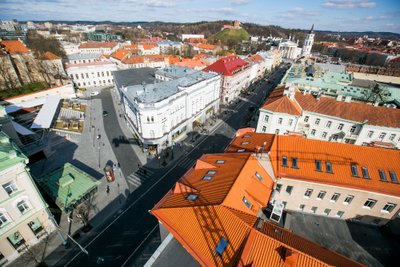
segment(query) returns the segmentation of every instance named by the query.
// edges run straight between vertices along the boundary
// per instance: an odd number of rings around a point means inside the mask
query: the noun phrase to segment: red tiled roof
[[[250,64],[239,57],[235,55],[231,55],[226,57],[225,57],[218,60],[203,70],[206,71],[212,71],[217,73],[222,74],[225,76],[231,76],[242,69],[246,67]]]
[[[249,55],[248,58],[252,61],[257,63],[258,62],[262,62],[264,60],[263,57],[262,57],[258,54],[254,54],[256,55]]]
[[[5,41],[0,41],[0,46],[4,46],[5,50],[10,54],[24,53],[28,53],[31,51],[19,40],[3,40]]]
[[[158,46],[159,45],[152,43],[148,43],[150,44],[142,44],[144,50],[150,50],[154,48],[157,48]]]
[[[200,44],[199,44],[194,45],[200,49],[209,50],[217,50],[219,47],[215,45],[208,44],[204,44],[202,43]]]
[[[44,58],[48,60],[55,60],[60,59],[60,57],[56,55],[51,52],[45,52],[43,55]]]
[[[111,55],[112,57],[116,59],[121,60],[132,52],[133,51],[122,49],[120,49],[118,50]]]
[[[236,137],[232,140],[230,144],[225,150],[225,152],[240,152],[239,150],[245,149],[241,152],[259,153],[259,152],[270,151],[270,149],[274,140],[275,136],[274,134],[270,134],[258,133],[254,132],[252,128],[248,130],[239,134],[236,134]]]
[[[136,56],[131,56],[124,58],[121,62],[125,64],[135,64],[144,63],[144,56],[140,56],[138,55]]]
[[[298,103],[292,99],[291,99],[287,96],[283,96],[283,93],[285,89],[285,87],[279,87],[274,90],[270,95],[267,100],[262,107],[262,109],[269,110],[274,112],[285,113],[294,115],[299,116],[302,114],[302,110]]]
[[[119,44],[116,42],[88,42],[86,43],[81,43],[79,46],[79,48],[113,48]]]

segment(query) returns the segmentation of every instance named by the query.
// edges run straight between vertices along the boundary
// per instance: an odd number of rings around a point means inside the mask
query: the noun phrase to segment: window
[[[396,135],[395,134],[391,134],[389,138],[390,141],[393,141],[394,140]]]
[[[255,172],[255,176],[257,177],[259,181],[263,181],[263,179],[261,175],[257,172]]]
[[[322,167],[321,162],[320,160],[316,160],[315,163],[316,167],[316,171],[322,171]]]
[[[307,189],[304,195],[304,196],[308,198],[312,195],[313,189]]]
[[[342,218],[344,214],[344,211],[338,211],[336,215],[336,217]]]
[[[319,125],[320,121],[320,119],[318,117],[315,121],[315,125]]]
[[[282,124],[283,119],[281,118],[278,119],[278,124]]]
[[[365,208],[369,208],[369,209],[373,208],[377,201],[373,199],[368,199],[364,204],[363,208],[364,207]]]
[[[321,200],[325,197],[326,193],[326,191],[320,191],[317,196],[317,199]]]
[[[192,201],[193,201],[197,200],[198,196],[197,194],[190,194],[185,198]]]
[[[305,116],[304,121],[304,122],[308,122],[309,120],[309,116]]]
[[[356,126],[352,126],[350,129],[350,133],[354,133],[356,129]]]
[[[27,211],[28,209],[29,211],[29,207],[26,202],[26,201],[23,200],[21,201],[17,204],[17,207],[21,213],[22,214],[26,213]]]
[[[292,168],[298,168],[298,162],[297,158],[292,158]]]
[[[267,116],[266,114],[264,118],[265,122],[267,122],[268,124],[269,118],[268,114]]]
[[[299,209],[300,211],[304,211],[305,205],[306,204],[300,204]]]
[[[315,136],[316,132],[316,129],[312,129],[311,131],[311,135],[314,136]]]
[[[382,133],[379,135],[379,139],[383,140],[385,138],[386,134],[387,133],[382,132],[384,133]]]
[[[224,164],[225,162],[225,160],[218,160],[217,159],[216,164]]]
[[[388,203],[383,207],[382,212],[386,212],[389,213],[393,211],[393,210],[396,206],[397,205],[392,203]]]
[[[266,132],[266,126],[263,126],[262,128],[262,132]]]
[[[287,157],[285,156],[283,156],[282,159],[282,166],[287,167],[288,165]]]
[[[275,134],[279,134],[280,130],[278,129],[276,129],[275,132]]]
[[[328,161],[327,163],[326,161],[326,172],[328,173],[332,173],[333,172],[332,168],[332,164]]]
[[[333,202],[337,202],[338,198],[339,200],[340,194],[338,193],[334,193],[332,196],[330,201]]]
[[[311,209],[311,212],[315,214],[317,210],[317,207],[313,206]]]
[[[218,243],[215,250],[218,256],[221,257],[222,257],[222,256],[228,245],[228,241],[226,239],[222,238],[221,238]]]
[[[358,177],[358,170],[356,165],[352,164],[351,167],[352,176],[354,177]]]
[[[28,221],[28,225],[34,234],[36,235],[43,230],[43,229],[42,225],[41,225],[39,220],[36,217],[35,219],[29,222]]]
[[[293,189],[293,186],[287,186],[286,189],[286,193],[288,193],[290,195]]]
[[[368,179],[370,179],[369,172],[368,173],[368,169],[369,168],[365,167],[360,168],[362,169],[362,172],[363,178]]]
[[[341,123],[339,124],[337,129],[340,130],[342,130],[344,126],[344,125],[345,124]]]
[[[15,183],[12,181],[10,182],[9,182],[3,185],[4,190],[10,195],[19,190],[17,189],[19,188],[17,188]]]
[[[87,79],[88,77],[89,79],[88,73],[85,74]]]
[[[288,124],[290,126],[292,126],[293,122],[293,119],[289,119]]]
[[[324,213],[324,215],[328,216],[330,214],[331,210],[332,209],[327,209],[329,208],[325,209],[323,213]]]
[[[373,136],[374,132],[375,131],[368,131],[367,136],[369,138],[371,138]]]
[[[393,183],[398,183],[397,177],[395,172],[393,171],[389,171],[390,177]]]
[[[354,198],[354,196],[350,195],[348,195],[345,199],[343,203],[344,204],[348,205],[349,204],[351,203]]]
[[[252,208],[252,204],[244,197],[243,196],[242,200],[244,204],[245,204],[247,208],[251,209]]]
[[[275,190],[278,192],[280,192],[282,187],[282,184],[276,184],[276,186]]]
[[[0,228],[8,222],[7,216],[3,213],[0,213]]]
[[[333,141],[337,141],[338,139],[338,135],[334,134],[336,135],[333,135],[332,139]]]
[[[332,123],[332,121],[327,121],[326,126],[328,128],[330,128]]]
[[[207,180],[208,181],[212,179],[212,176],[207,175],[203,177],[202,180]]]
[[[327,132],[323,132],[321,137],[324,139],[326,139],[327,135]]]
[[[214,175],[218,172],[214,170],[210,170],[206,173],[210,175]]]
[[[243,149],[238,149],[237,152],[245,152],[247,150]]]
[[[241,145],[246,145],[250,143],[251,142],[246,141],[244,142],[242,142]]]
[[[380,180],[384,182],[387,182],[387,179],[386,174],[384,170],[379,170],[378,173],[379,171]]]
[[[17,249],[22,245],[26,242],[25,241],[21,234],[17,231],[9,236],[7,238],[11,245],[16,249]]]

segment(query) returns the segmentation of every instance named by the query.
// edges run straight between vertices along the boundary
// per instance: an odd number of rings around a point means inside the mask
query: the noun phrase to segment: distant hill
[[[208,40],[212,41],[213,42],[219,41],[224,44],[233,43],[239,43],[243,40],[248,40],[250,35],[249,34],[244,28],[240,28],[242,29],[225,29],[209,37]]]

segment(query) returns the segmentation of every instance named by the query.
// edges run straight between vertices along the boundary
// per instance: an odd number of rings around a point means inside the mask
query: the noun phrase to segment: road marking
[[[129,256],[125,262],[121,265],[121,267],[125,266],[125,265],[130,259],[137,251],[144,243],[145,242],[146,242],[150,235],[157,229],[158,225],[157,223],[155,226],[149,233],[145,238],[139,245]]]
[[[113,220],[99,233],[87,244],[83,247],[86,249],[89,246],[101,235],[112,225],[123,215],[129,210],[151,190],[171,172],[176,168],[179,162],[178,159],[175,164],[162,176],[161,176],[159,180],[157,181],[133,202],[121,213]],[[209,134],[206,138],[203,139],[195,146],[193,148],[188,154],[192,153],[196,148],[200,145],[212,134],[217,130],[224,121],[222,120],[216,124],[214,128]],[[77,251],[79,252],[63,266],[65,266],[69,265],[78,255],[80,255],[81,251]],[[181,157],[184,156],[183,154]]]

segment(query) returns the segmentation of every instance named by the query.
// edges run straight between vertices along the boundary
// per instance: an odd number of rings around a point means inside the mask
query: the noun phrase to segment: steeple
[[[314,29],[314,24],[313,24],[309,32],[310,34],[313,33]]]

